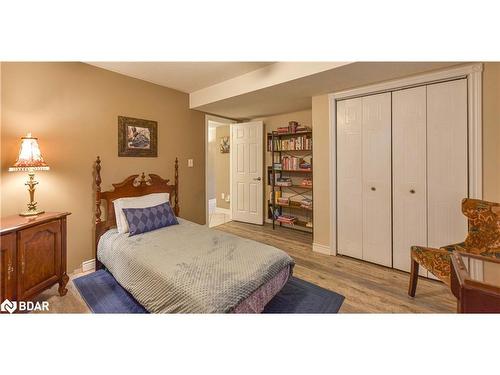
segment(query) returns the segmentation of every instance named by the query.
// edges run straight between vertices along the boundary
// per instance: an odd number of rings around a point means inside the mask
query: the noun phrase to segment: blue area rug
[[[273,298],[265,308],[263,313],[337,313],[344,300],[344,296],[320,287],[295,277],[292,277],[279,293]],[[146,309],[137,302],[132,295],[122,288],[110,273],[104,270],[100,270],[78,278],[72,281],[93,313],[148,313]]]

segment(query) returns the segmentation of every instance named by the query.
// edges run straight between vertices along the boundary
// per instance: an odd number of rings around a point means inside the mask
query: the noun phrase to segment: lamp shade
[[[21,138],[21,145],[18,158],[14,165],[8,169],[10,172],[15,171],[25,171],[48,170],[50,169],[48,165],[44,161],[40,151],[37,138],[31,136],[31,133],[28,133],[27,136]]]

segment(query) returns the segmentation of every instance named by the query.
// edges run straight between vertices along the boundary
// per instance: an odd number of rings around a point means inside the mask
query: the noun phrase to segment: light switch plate
[[[194,163],[193,159],[188,159],[188,167],[194,167]]]

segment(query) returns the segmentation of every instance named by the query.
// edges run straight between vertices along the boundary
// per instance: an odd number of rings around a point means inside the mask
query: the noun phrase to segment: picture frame
[[[118,157],[157,157],[157,122],[155,121],[135,118],[122,116],[118,116]]]
[[[229,153],[230,151],[229,137],[227,136],[225,136],[220,138],[220,149],[219,147],[220,153]]]

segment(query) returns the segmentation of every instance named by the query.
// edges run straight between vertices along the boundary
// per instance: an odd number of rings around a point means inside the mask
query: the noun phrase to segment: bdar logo
[[[6,299],[0,306],[0,310],[3,312],[9,312],[11,315],[17,308],[17,302],[15,301],[11,301],[8,299]]]

